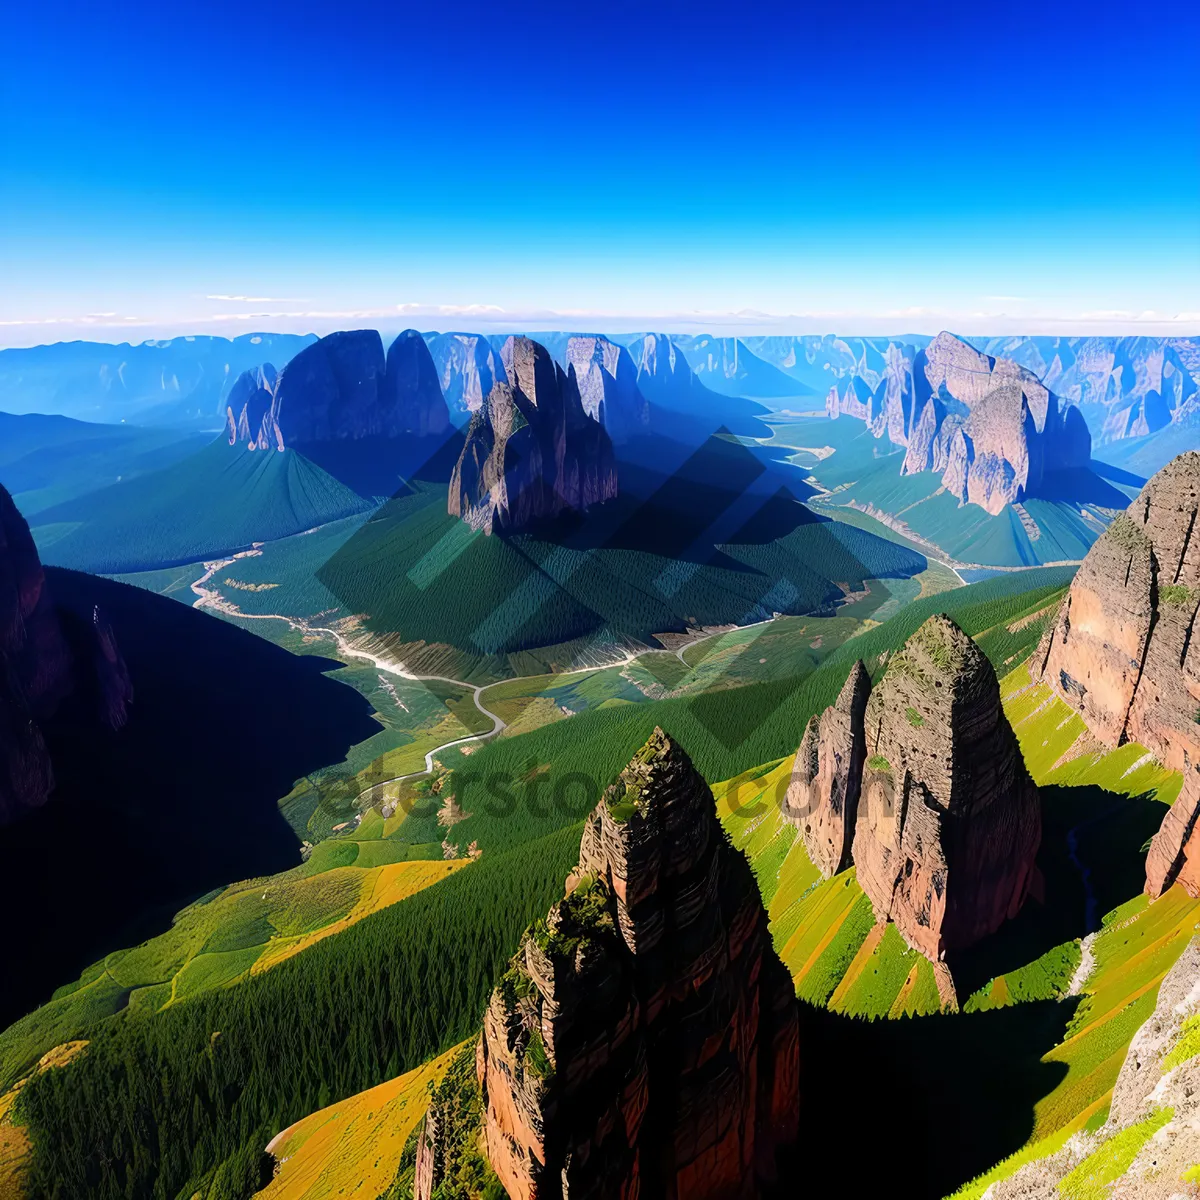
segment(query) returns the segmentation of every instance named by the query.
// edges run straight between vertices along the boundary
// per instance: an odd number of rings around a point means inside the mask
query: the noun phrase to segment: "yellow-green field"
[[[181,1000],[233,984],[288,959],[314,943],[347,928],[384,907],[403,900],[469,864],[470,859],[410,858],[415,849],[396,836],[404,815],[384,820],[377,810],[368,810],[358,828],[318,844],[306,863],[281,874],[230,885],[180,911],[169,930],[133,948],[115,952],[85,970],[78,981],[59,989],[50,1001],[0,1034],[0,1083],[14,1081],[49,1048],[76,1036],[88,1023],[124,1012],[156,1011]]]
[[[1176,888],[1152,905],[1140,891],[1143,832],[1157,827],[1166,805],[1175,800],[1181,781],[1136,744],[1109,751],[1091,741],[1081,719],[1043,684],[1032,685],[1024,665],[1002,680],[1002,699],[1032,775],[1043,791],[1046,819],[1042,864],[1055,886],[1076,888],[1051,899],[1044,910],[1031,900],[993,959],[1011,963],[959,998],[968,1013],[1051,999],[1074,1007],[1064,1036],[1042,1056],[1054,1085],[1036,1102],[1028,1145],[958,1194],[962,1200],[978,1200],[989,1183],[1058,1148],[1072,1132],[1104,1121],[1114,1083],[1132,1036],[1153,1010],[1160,982],[1200,925],[1200,903]],[[735,844],[747,853],[769,911],[773,939],[802,999],[848,1016],[890,1019],[938,1013],[941,1005],[932,965],[907,947],[893,927],[879,928],[851,869],[830,880],[820,880],[795,829],[780,815],[793,760],[788,757],[714,787],[720,818]],[[1078,936],[1057,942],[1045,912],[1061,900],[1067,907],[1083,905],[1078,866],[1094,862],[1097,876],[1134,829],[1137,843],[1120,847],[1121,868],[1092,881],[1104,922],[1093,942],[1094,965],[1079,997],[1066,995],[1082,953]],[[965,961],[959,988],[978,964]]]
[[[19,1080],[6,1092],[0,1095],[0,1200],[20,1200],[25,1194],[25,1175],[32,1146],[25,1128],[17,1122],[15,1111],[17,1099],[21,1090],[32,1076],[43,1071],[64,1067],[86,1050],[88,1043],[84,1041],[72,1041],[56,1047],[44,1054],[27,1076]]]
[[[337,1197],[371,1200],[385,1192],[395,1178],[404,1144],[426,1110],[431,1090],[437,1086],[461,1046],[456,1046],[421,1067],[311,1114],[275,1137],[268,1148],[281,1165],[270,1185],[256,1195],[263,1200],[332,1200]]]

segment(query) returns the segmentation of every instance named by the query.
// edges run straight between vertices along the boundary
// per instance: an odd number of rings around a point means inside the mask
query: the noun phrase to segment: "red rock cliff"
[[[1177,882],[1193,897],[1200,897],[1200,770],[1190,766],[1186,771],[1182,790],[1176,802],[1165,815],[1160,829],[1151,842],[1146,865],[1147,878],[1145,892],[1156,899]]]
[[[1196,529],[1200,500],[1200,453],[1190,452],[1176,458],[1153,477],[1130,506],[1094,544],[1077,573],[1056,624],[1039,649],[1032,670],[1079,712],[1099,741],[1113,747],[1131,741],[1140,742],[1173,769],[1183,769],[1186,762],[1200,763],[1200,651],[1193,636],[1200,604],[1200,530]]]
[[[566,897],[531,929],[489,1003],[477,1058],[484,1099],[484,1138],[488,1157],[513,1200],[652,1197],[753,1198],[774,1174],[776,1149],[797,1136],[798,1030],[792,983],[773,950],[758,890],[745,858],[731,847],[717,821],[711,792],[682,750],[658,729],[589,817]]]
[[[850,672],[835,704],[809,720],[796,760],[785,801],[784,816],[800,830],[809,857],[827,879],[849,866],[864,764],[866,759],[865,712],[871,688],[870,679],[862,662],[858,660]]]
[[[1041,800],[1024,764],[1017,740],[1002,710],[997,677],[985,656],[949,617],[931,616],[892,660],[882,681],[872,691],[865,715],[867,756],[853,846],[859,882],[871,900],[878,920],[891,919],[907,942],[935,962],[991,933],[1021,908],[1031,886],[1041,835]]]

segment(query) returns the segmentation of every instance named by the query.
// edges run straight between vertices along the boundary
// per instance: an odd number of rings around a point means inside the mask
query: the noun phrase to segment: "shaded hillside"
[[[52,564],[105,573],[143,570],[206,559],[241,550],[258,541],[270,541],[370,509],[373,505],[296,452],[261,452],[232,447],[219,440],[174,466],[108,487],[41,512],[34,518],[34,534],[44,559]]]
[[[472,656],[499,656],[522,650],[576,643],[560,655],[563,666],[581,652],[581,640],[605,647],[699,625],[746,624],[774,614],[830,610],[844,595],[840,583],[860,588],[864,579],[917,574],[927,563],[922,555],[862,531],[821,519],[784,492],[763,495],[741,490],[753,481],[713,473],[707,486],[684,469],[638,495],[630,490],[609,503],[596,519],[564,519],[530,535],[490,537],[445,513],[444,490],[427,485],[389,503],[336,552],[317,575],[346,611],[366,614],[369,630],[401,643],[444,644]]]
[[[110,484],[165,467],[196,452],[210,440],[205,434],[83,422],[66,417],[37,414],[15,415],[0,412],[0,480],[26,516]]]
[[[376,732],[368,704],[358,693],[321,675],[327,662],[292,655],[254,636],[176,602],[126,585],[51,568],[46,577],[58,607],[79,621],[90,621],[93,603],[100,605],[111,623],[135,687],[128,722],[121,731],[88,730],[66,713],[45,723],[46,740],[56,767],[57,783],[48,805],[7,829],[0,843],[0,874],[26,916],[9,924],[5,937],[5,986],[0,996],[0,1026],[46,998],[51,988],[103,954],[165,927],[181,905],[216,885],[289,867],[299,861],[299,844],[275,805],[299,776],[343,758],[350,745]]]

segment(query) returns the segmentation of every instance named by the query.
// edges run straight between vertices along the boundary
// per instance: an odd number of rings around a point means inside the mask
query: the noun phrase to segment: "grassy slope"
[[[437,1086],[460,1047],[456,1046],[409,1072],[315,1112],[281,1133],[271,1144],[271,1152],[282,1166],[270,1184],[257,1195],[264,1200],[327,1200],[341,1196],[358,1196],[365,1200],[381,1195],[394,1180],[404,1144],[426,1109],[431,1087]]]
[[[596,797],[584,793],[589,781],[607,782],[632,752],[626,744],[644,736],[656,721],[677,733],[710,779],[726,778],[751,763],[774,759],[791,749],[808,713],[833,699],[850,660],[861,650],[871,662],[896,645],[923,619],[924,607],[949,609],[971,630],[999,641],[999,651],[1008,650],[1007,639],[1037,638],[1036,624],[1023,624],[1025,616],[1045,610],[1070,574],[1050,571],[1023,581],[1042,585],[1032,593],[1016,594],[1018,580],[1006,578],[921,601],[840,651],[800,689],[784,681],[696,699],[605,708],[480,751],[470,758],[448,755],[463,772],[454,776],[454,786],[471,817],[454,831],[455,841],[479,840],[485,855],[479,866],[424,893],[429,897],[474,894],[453,886],[471,880],[479,870],[494,884],[524,888],[526,881],[503,862],[507,846],[518,852],[508,863],[526,862],[529,841],[559,829],[552,839],[556,856],[544,886],[553,892],[577,847],[577,831],[571,828]],[[870,930],[870,916],[850,887],[839,899],[843,911],[836,946],[810,947],[803,960],[813,959],[812,987],[828,987],[828,995],[842,981]],[[853,978],[837,1001],[843,1012],[864,1012],[880,1006],[875,974],[891,979],[891,943],[885,938],[861,960]],[[792,902],[805,891],[804,864],[777,844],[778,868],[764,869],[762,856],[755,856],[761,879],[778,874],[788,887],[772,899],[772,918],[777,927],[805,935]],[[412,905],[392,905],[334,940],[351,957],[375,937]],[[888,1011],[926,1011],[931,989],[918,964],[904,973]],[[428,812],[415,812],[404,826],[408,841],[438,841],[443,835],[432,804]],[[308,974],[344,961],[342,952],[321,954],[334,945],[328,940],[281,967],[280,972],[304,962]],[[466,769],[494,776],[515,785],[515,804],[508,796],[469,791]],[[208,949],[236,964],[238,954],[254,946],[226,936]],[[455,997],[467,981],[457,979],[455,964],[439,958]],[[472,1000],[453,1021],[457,1037],[465,1036]],[[547,900],[522,894],[519,907],[540,912]],[[238,988],[203,991],[202,999],[234,994],[255,981]],[[433,1051],[448,1044],[440,1037],[414,1040]],[[490,984],[471,970],[470,995]],[[256,989],[254,1005],[261,1005],[272,993]],[[379,1080],[358,1076],[357,1089]],[[398,1070],[422,1061],[400,1058]],[[225,959],[213,964],[219,977],[225,969]],[[339,843],[331,842],[319,851],[328,855]],[[147,987],[145,999],[163,1003]],[[271,982],[277,974],[271,971],[258,982]],[[98,1019],[106,1014],[99,1010],[84,1017]],[[489,913],[501,901],[489,899]],[[130,1012],[152,1006],[130,1005]],[[846,965],[835,970],[840,954]],[[403,916],[397,929],[411,923]],[[373,956],[371,970],[381,969]],[[576,786],[582,772],[584,787]]]
[[[589,639],[608,644],[696,626],[753,621],[777,611],[800,613],[818,610],[841,597],[837,582],[860,586],[863,579],[890,574],[906,575],[921,570],[925,561],[909,550],[849,526],[809,520],[793,504],[775,526],[734,541],[673,554],[656,545],[642,523],[641,541],[627,530],[617,530],[604,545],[576,548],[524,536],[508,539],[476,533],[445,513],[444,489],[422,486],[413,494],[392,500],[324,565],[318,576],[345,611],[368,614],[369,631],[390,640],[408,661],[452,648],[459,661],[457,672],[473,670],[496,677],[536,672],[538,661],[562,667],[580,656]],[[533,664],[520,661],[522,652],[533,654]]]
[[[42,511],[33,520],[33,530],[45,562],[98,573],[134,572],[213,558],[258,542],[278,539],[370,509],[371,505],[295,452],[252,452],[217,441],[170,467],[118,483]]]
[[[1141,855],[1132,856],[1138,870],[1112,869],[1112,847],[1119,842],[1141,844],[1139,831],[1159,824],[1162,804],[1174,801],[1180,781],[1134,744],[1109,752],[1093,749],[1064,760],[1084,731],[1082,722],[1042,685],[1030,686],[1027,668],[1019,667],[1003,683],[1004,706],[1049,809],[1046,839],[1065,841],[1063,821],[1072,821],[1080,861],[1117,876],[1097,883],[1099,904],[1126,900],[1110,912],[1093,946],[1096,965],[1060,1044],[1048,1048],[1041,1062],[1051,1068],[1054,1084],[1036,1104],[1029,1147],[961,1193],[975,1200],[992,1179],[1055,1147],[1073,1131],[1103,1119],[1111,1090],[1133,1033],[1152,1012],[1159,984],[1200,923],[1200,904],[1177,888],[1153,906],[1140,893]],[[930,965],[907,948],[892,928],[879,932],[852,870],[823,882],[809,861],[795,829],[779,814],[793,762],[787,757],[765,769],[759,767],[714,788],[722,821],[736,844],[749,855],[767,905],[775,944],[803,999],[847,1015],[876,1019],[938,1012],[939,1000]],[[967,1013],[1063,997],[1080,957],[1077,939],[1049,945],[1045,929],[1037,940],[1025,928],[1003,948],[1017,959],[964,1000]],[[1103,796],[1130,798],[1105,812]],[[1037,917],[1037,906],[1032,904],[1015,927]],[[1073,808],[1074,794],[1093,811]],[[979,636],[985,647],[994,632]],[[964,979],[976,964],[965,963]],[[1064,814],[1056,826],[1056,806]]]
[[[209,439],[206,435],[123,425],[104,425],[39,414],[13,415],[0,412],[0,481],[10,492],[21,511],[28,516],[110,484],[161,469],[198,451]]]
[[[440,846],[414,846],[402,839],[396,822],[387,822],[371,809],[358,828],[318,846],[306,863],[282,874],[234,884],[181,910],[170,930],[132,949],[115,952],[85,970],[77,981],[59,989],[51,1001],[0,1034],[0,1081],[12,1083],[49,1047],[68,1040],[93,1023],[125,1011],[150,1014],[186,998],[238,982],[282,962],[316,942],[424,889],[467,863],[442,861]]]

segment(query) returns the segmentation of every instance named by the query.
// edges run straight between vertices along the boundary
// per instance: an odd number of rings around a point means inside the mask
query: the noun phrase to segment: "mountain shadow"
[[[414,436],[391,437],[378,435],[354,439],[299,442],[289,447],[317,465],[330,476],[364,498],[389,497],[406,492],[409,479],[440,483],[448,483],[462,449],[464,439],[461,432],[452,428],[448,433],[419,438]]]
[[[1078,1001],[1065,1002],[1046,1001],[983,1012],[873,1021],[846,1017],[802,1003],[800,1007],[801,1080],[801,1132],[793,1162],[782,1162],[780,1195],[843,1196],[868,1144],[871,1161],[894,1179],[896,1193],[915,1200],[932,1200],[949,1194],[1026,1143],[1034,1124],[1034,1104],[1062,1081],[1067,1066],[1039,1060],[1061,1039]]]
[[[378,731],[368,703],[358,692],[322,674],[336,663],[295,655],[218,619],[138,588],[52,567],[46,577],[68,633],[91,622],[95,603],[110,621],[133,682],[134,696],[127,725],[116,733],[98,730],[69,707],[44,725],[58,784],[47,805],[5,830],[0,842],[0,871],[11,908],[3,939],[4,986],[0,990],[0,1029],[35,1006],[101,956],[165,930],[175,912],[197,897],[228,882],[283,870],[300,862],[299,844],[276,806],[298,777],[343,758],[350,746]]]
[[[961,1002],[995,978],[1035,961],[1049,950],[1098,930],[1103,916],[1140,893],[1145,880],[1145,843],[1160,826],[1164,809],[1151,795],[1127,796],[1092,786],[1051,785],[1040,788],[1043,804],[1043,839],[1037,862],[1043,878],[1043,899],[1031,896],[1018,915],[990,937],[966,951],[950,957],[949,962]]]

